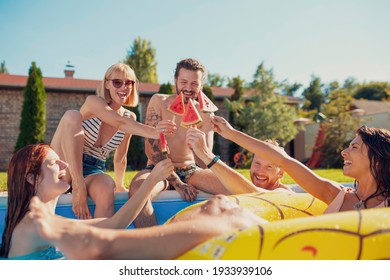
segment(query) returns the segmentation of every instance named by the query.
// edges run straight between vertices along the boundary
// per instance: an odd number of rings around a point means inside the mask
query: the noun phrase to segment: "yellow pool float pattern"
[[[323,212],[327,205],[306,194],[268,193],[264,194],[238,195],[230,197],[244,207],[252,210],[260,216],[270,221],[269,223],[251,227],[241,231],[236,230],[219,237],[214,238],[195,247],[178,258],[184,260],[253,260],[257,259],[276,260],[349,260],[372,259],[390,259],[390,208],[370,209],[343,212],[317,216]],[[183,209],[181,213],[189,210]]]

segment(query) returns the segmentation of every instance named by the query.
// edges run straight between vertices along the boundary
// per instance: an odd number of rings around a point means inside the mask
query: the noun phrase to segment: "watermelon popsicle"
[[[201,112],[207,112],[212,113],[218,110],[218,108],[200,89],[198,92],[198,100],[200,107]]]
[[[196,127],[196,123],[197,124],[203,121],[191,98],[189,100],[186,107],[184,115],[182,119],[181,126],[186,127],[184,128],[192,127]]]
[[[176,121],[175,120],[176,115],[181,116],[183,116],[185,112],[184,97],[182,91],[177,95],[177,96],[169,107],[168,110],[170,112],[174,115],[172,121]]]
[[[162,153],[165,157],[166,156],[168,155],[168,147],[166,139],[164,133],[161,132],[159,135],[160,139],[160,142]]]

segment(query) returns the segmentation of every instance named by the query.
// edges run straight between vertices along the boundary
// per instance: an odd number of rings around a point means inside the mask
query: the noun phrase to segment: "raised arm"
[[[258,188],[254,185],[247,179],[244,176],[228,166],[227,166],[223,161],[219,160],[214,164],[210,168],[213,172],[223,184],[226,189],[233,194],[250,193],[262,191],[267,193],[267,190],[262,189]],[[187,143],[197,157],[206,165],[210,163],[216,157],[210,150],[207,146],[206,142],[205,133],[199,130],[194,128],[190,128],[187,132]]]
[[[82,114],[84,119],[90,118],[94,115],[104,122],[112,126],[129,134],[137,135],[143,137],[157,139],[159,138],[159,132],[164,131],[167,133],[173,132],[175,125],[171,121],[167,121],[162,123],[156,124],[156,127],[151,126],[142,124],[131,118],[124,117],[120,115],[115,111],[105,102],[103,98],[96,96],[91,95],[87,97],[85,101],[80,110],[81,114]]]
[[[172,163],[170,159],[165,159],[157,164],[149,176],[145,179],[140,188],[111,218],[103,219],[95,219],[84,222],[88,223],[88,224],[103,228],[122,229],[126,228],[133,222],[140,212],[149,198],[151,193],[153,189],[159,181],[165,180],[173,171],[173,167]]]
[[[254,138],[233,128],[224,118],[215,116],[212,119],[213,126],[215,131],[225,138],[236,143],[255,154],[275,163],[283,168],[295,181],[298,184],[309,193],[328,204],[336,197],[340,190],[341,185],[333,181],[325,179],[315,174],[315,173],[300,162],[290,156],[284,151],[275,146],[260,140]]]
[[[101,229],[83,224],[79,221],[54,215],[38,198],[31,199],[29,216],[33,221],[41,237],[49,241],[70,259],[172,259],[176,258],[196,245],[211,238],[231,231],[235,229],[240,229],[263,223],[263,220],[247,210],[232,206],[220,210],[217,215],[199,214],[191,220],[167,224],[166,225],[132,230],[119,230]]]

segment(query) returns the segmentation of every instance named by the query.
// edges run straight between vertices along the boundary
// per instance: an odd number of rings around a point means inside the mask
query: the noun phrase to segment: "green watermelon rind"
[[[198,124],[198,123],[202,122],[202,119],[192,100],[190,98],[189,101],[186,107],[186,112],[182,119],[181,126],[185,127],[189,127],[189,126]]]
[[[180,125],[183,127],[187,128],[193,125],[197,125],[197,124],[202,122],[202,120],[197,120],[199,121],[189,122],[184,122],[182,121]]]

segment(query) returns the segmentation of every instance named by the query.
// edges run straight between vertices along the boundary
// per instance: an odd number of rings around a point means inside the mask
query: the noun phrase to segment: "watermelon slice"
[[[218,110],[218,107],[203,93],[200,89],[198,92],[198,101],[200,105],[200,108],[201,112],[214,112]]]
[[[164,133],[161,133],[159,134],[160,138],[160,142],[161,148],[163,155],[167,155],[168,153],[168,147],[166,139]]]
[[[185,127],[189,127],[193,125],[195,125],[201,122],[202,120],[199,113],[195,107],[194,103],[193,103],[192,99],[189,99],[189,100],[186,107],[185,113],[182,119],[181,126]]]
[[[179,116],[183,116],[185,112],[185,108],[184,101],[183,93],[181,91],[179,95],[177,95],[177,96],[167,110],[174,114]]]

